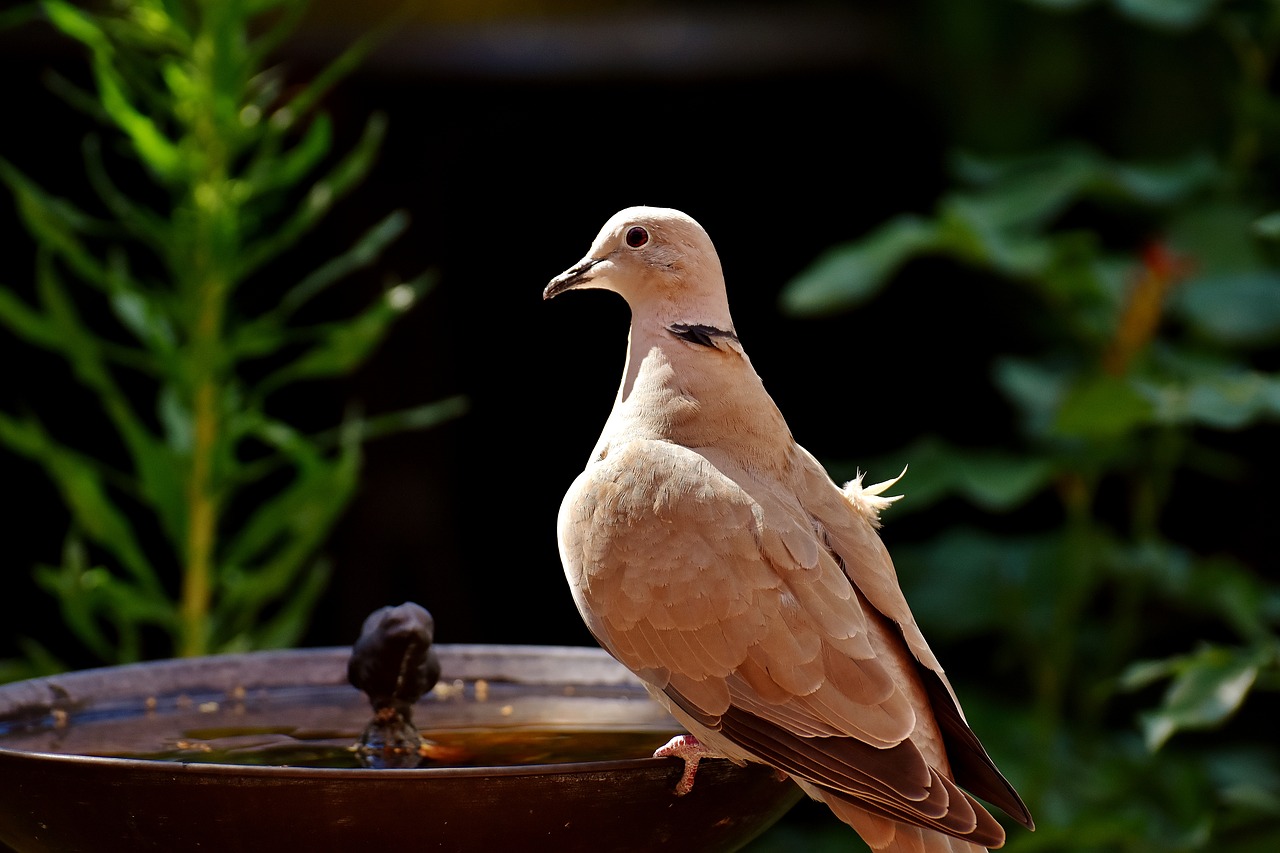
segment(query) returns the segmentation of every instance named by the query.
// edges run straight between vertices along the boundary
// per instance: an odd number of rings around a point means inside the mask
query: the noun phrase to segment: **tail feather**
[[[849,802],[833,796],[826,796],[821,798],[836,816],[855,830],[872,850],[878,853],[987,853],[988,848],[954,836],[873,814]]]

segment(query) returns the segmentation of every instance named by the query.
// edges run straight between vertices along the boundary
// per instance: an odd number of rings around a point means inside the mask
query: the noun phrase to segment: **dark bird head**
[[[398,606],[381,608],[367,617],[348,661],[348,679],[352,685],[366,693],[375,710],[388,706],[395,706],[405,711],[434,686],[440,676],[440,664],[433,648],[434,621],[429,612],[415,603],[407,602]]]

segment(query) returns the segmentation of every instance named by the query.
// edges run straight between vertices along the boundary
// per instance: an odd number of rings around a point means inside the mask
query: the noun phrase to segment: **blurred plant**
[[[331,430],[309,435],[272,406],[278,393],[303,381],[348,374],[367,358],[393,325],[433,284],[431,273],[395,284],[355,317],[307,324],[298,319],[317,297],[350,273],[371,266],[408,225],[402,210],[384,216],[347,248],[279,291],[270,291],[281,267],[274,267],[373,166],[386,125],[381,115],[370,117],[358,142],[341,157],[330,156],[335,129],[319,105],[326,91],[360,62],[379,34],[363,36],[305,86],[291,87],[268,59],[295,27],[307,6],[302,0],[118,0],[99,12],[58,0],[38,4],[46,21],[89,52],[94,93],[55,77],[52,85],[66,100],[107,126],[107,139],[91,134],[84,143],[84,170],[104,209],[98,216],[46,191],[12,164],[0,159],[0,175],[36,245],[34,302],[0,285],[0,323],[27,343],[59,354],[97,401],[121,452],[92,455],[60,442],[36,413],[0,413],[0,442],[44,468],[71,515],[61,565],[36,568],[37,582],[56,597],[68,629],[103,662],[289,645],[299,638],[330,571],[316,552],[354,492],[363,440],[389,431],[430,426],[463,411],[457,398],[367,420],[353,413]],[[11,677],[61,666],[37,639],[24,639],[28,662],[11,661],[0,674]]]
[[[871,299],[911,261],[928,254],[1028,288],[1044,308],[1034,322],[1044,337],[1040,356],[999,357],[992,380],[1021,418],[1017,447],[972,449],[932,435],[870,466],[891,473],[911,464],[894,516],[968,502],[993,517],[1056,503],[1053,523],[1011,538],[993,529],[951,528],[923,546],[894,550],[915,614],[941,642],[982,639],[1031,686],[1025,705],[1007,695],[965,702],[1005,742],[989,744],[1033,805],[1038,832],[1011,834],[1009,850],[1267,850],[1280,848],[1280,758],[1274,738],[1240,731],[1239,743],[1186,733],[1221,729],[1257,691],[1280,689],[1280,585],[1233,550],[1230,530],[1211,554],[1197,551],[1176,519],[1195,516],[1197,502],[1230,500],[1230,486],[1250,472],[1250,458],[1217,436],[1261,432],[1272,447],[1280,414],[1280,375],[1266,368],[1266,349],[1280,342],[1280,198],[1271,179],[1280,165],[1280,100],[1269,90],[1280,45],[1280,5],[1273,2],[1114,3],[1137,22],[1167,28],[1212,27],[1239,62],[1237,80],[1226,96],[1237,122],[1229,139],[1167,162],[1120,162],[1084,144],[1063,144],[1023,156],[954,158],[954,183],[930,216],[901,215],[861,239],[832,248],[787,286],[783,310],[802,317],[842,312]],[[1237,508],[1242,529],[1273,522],[1268,508]],[[1216,495],[1188,483],[1194,476],[1222,484]],[[1037,5],[1060,9],[1087,4],[1045,0]],[[1134,724],[1131,707],[1153,702]],[[1163,699],[1146,696],[1163,684]]]

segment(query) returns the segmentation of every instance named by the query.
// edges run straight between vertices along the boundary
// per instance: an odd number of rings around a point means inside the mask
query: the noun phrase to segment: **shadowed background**
[[[379,261],[314,307],[319,315],[355,313],[397,276],[435,270],[439,282],[395,327],[370,360],[346,379],[287,389],[274,404],[303,426],[328,427],[352,404],[373,415],[463,394],[468,412],[437,427],[379,438],[366,444],[357,493],[322,549],[335,570],[303,637],[303,645],[349,645],[369,611],[411,599],[432,611],[438,642],[592,644],[568,594],[555,549],[555,517],[563,492],[582,467],[610,408],[622,369],[628,316],[621,298],[593,291],[542,303],[545,282],[581,257],[604,220],[621,207],[642,204],[680,208],[703,223],[720,251],[738,333],[799,442],[845,477],[873,462],[871,482],[898,474],[885,463],[922,436],[939,434],[958,447],[1014,447],[1019,413],[991,382],[997,358],[1034,353],[1054,320],[1029,290],[978,267],[924,254],[903,264],[889,286],[854,310],[802,317],[779,307],[784,288],[833,246],[867,235],[903,212],[928,215],[953,182],[950,159],[960,149],[1007,156],[1079,138],[1120,160],[1159,160],[1203,148],[1228,152],[1240,102],[1220,7],[1263,8],[1265,3],[1128,4],[1103,2],[598,3],[421,4],[326,100],[339,148],[353,143],[371,112],[385,113],[389,131],[371,175],[293,252],[299,268],[271,268],[285,280],[392,208],[409,212],[410,230]],[[93,125],[50,94],[44,82],[49,68],[88,84],[81,51],[37,22],[1,33],[0,56],[10,110],[0,154],[57,194],[82,194],[80,139]],[[1241,429],[1203,437],[1211,449],[1248,460],[1225,493],[1211,466],[1185,470],[1160,528],[1192,551],[1227,551],[1273,584],[1275,526],[1240,518],[1273,513],[1274,428]],[[57,561],[67,513],[36,465],[4,453],[0,474],[22,506],[6,519],[6,594],[0,602],[0,657],[16,654],[22,635],[37,635],[73,667],[96,663],[57,628],[58,606],[27,575],[32,565]],[[30,407],[70,442],[111,455],[114,445],[85,425],[94,403],[57,358],[0,335],[0,402],[7,412]],[[989,633],[947,632],[968,600],[959,594],[952,615],[936,603],[921,620],[963,701],[981,685],[992,697],[1026,698],[1028,677]],[[994,511],[954,498],[932,513],[885,514],[888,547],[934,542],[944,529],[971,523],[1013,538],[1063,521],[1052,494]],[[279,53],[293,78],[304,79],[395,8],[392,3],[323,0]],[[1200,849],[1215,822],[1190,805],[1167,823],[1115,832],[1088,849]],[[1087,202],[1067,209],[1058,221],[1085,225],[1139,268],[1153,219]],[[32,274],[32,248],[12,205],[0,207],[4,282],[17,288]],[[1254,778],[1258,820],[1232,850],[1261,849],[1276,838],[1277,779],[1262,771]],[[1099,714],[1120,730],[1137,732],[1136,713],[1160,700],[1159,691],[1121,697]],[[1002,766],[1021,741],[999,743],[1007,720],[979,704],[977,730]],[[1161,656],[1232,636],[1221,624],[1192,620],[1182,645],[1143,649]],[[1248,745],[1275,699],[1267,691],[1236,720],[1236,738]],[[1177,616],[1147,607],[1123,617],[1177,635]],[[1044,786],[1032,809],[1042,825],[1069,811]],[[1248,368],[1270,376],[1279,366],[1274,345],[1249,351]],[[1103,519],[1124,517],[1125,495],[1103,489],[1096,508]],[[1277,615],[1274,587],[1266,586],[1256,609]],[[1123,610],[1108,588],[1095,604],[1102,614]],[[1275,686],[1274,659],[1259,664],[1261,684]],[[762,845],[792,843],[784,825]],[[915,469],[898,486],[911,503]]]

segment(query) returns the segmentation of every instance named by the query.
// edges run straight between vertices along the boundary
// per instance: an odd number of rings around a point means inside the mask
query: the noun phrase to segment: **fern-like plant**
[[[359,475],[361,442],[380,432],[433,425],[464,410],[457,398],[370,420],[352,415],[329,431],[308,435],[278,402],[280,391],[303,381],[336,377],[361,365],[394,324],[434,283],[430,273],[395,284],[356,316],[320,323],[299,321],[299,311],[348,274],[373,264],[409,224],[404,211],[390,212],[354,238],[346,250],[311,265],[298,260],[298,242],[372,169],[386,128],[382,116],[371,116],[351,150],[333,154],[334,125],[319,105],[329,88],[357,65],[378,36],[370,32],[305,85],[290,87],[271,58],[305,12],[304,0],[121,0],[92,9],[59,0],[45,0],[37,6],[44,20],[88,51],[94,89],[88,92],[58,77],[53,88],[104,127],[84,142],[84,174],[99,202],[94,208],[52,195],[15,165],[0,158],[0,176],[36,246],[34,287],[0,284],[0,324],[29,344],[59,354],[100,405],[104,426],[123,448],[118,458],[102,459],[57,437],[38,411],[0,412],[0,444],[41,466],[61,495],[70,519],[61,565],[37,567],[38,584],[56,596],[67,628],[103,662],[116,663],[173,653],[187,655],[294,644],[299,639],[329,573],[317,552],[351,496]],[[37,638],[27,638],[28,662],[0,672],[9,677],[58,666]],[[311,266],[311,272],[281,286],[279,270]]]

